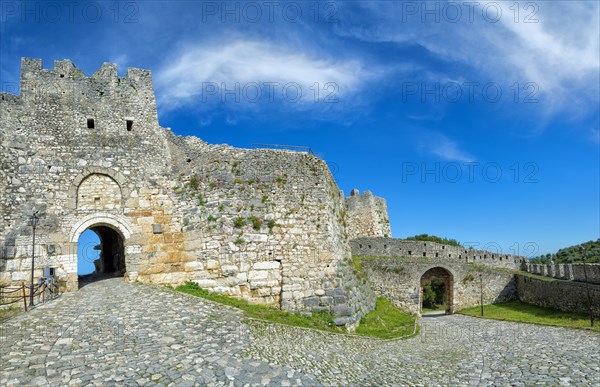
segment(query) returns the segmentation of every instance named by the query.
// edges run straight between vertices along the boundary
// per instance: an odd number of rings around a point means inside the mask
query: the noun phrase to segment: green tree
[[[423,287],[423,307],[431,309],[435,309],[435,305],[436,295],[435,291],[433,290],[431,282],[430,281],[426,283],[425,283]]]

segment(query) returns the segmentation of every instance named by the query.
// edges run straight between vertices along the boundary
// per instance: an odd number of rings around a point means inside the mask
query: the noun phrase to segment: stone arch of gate
[[[77,205],[77,196],[79,187],[84,180],[90,176],[95,174],[108,176],[117,183],[121,190],[121,198],[122,202],[120,206],[124,207],[126,198],[130,197],[130,193],[126,186],[126,177],[121,173],[112,169],[103,167],[91,166],[86,168],[78,175],[75,178],[70,185],[68,197],[66,205],[68,208],[75,209]]]
[[[434,277],[444,280],[446,293],[446,314],[451,314],[455,311],[454,307],[455,303],[456,287],[455,281],[456,273],[449,267],[445,265],[432,265],[421,271],[419,277],[419,290],[418,307],[419,315],[422,314],[423,290],[423,286],[426,281]]]
[[[131,226],[125,217],[115,215],[108,213],[96,213],[84,217],[76,222],[72,228],[69,237],[70,242],[77,243],[81,234],[86,230],[92,227],[103,226],[111,228],[119,233],[123,238],[125,240],[129,239],[133,233]]]

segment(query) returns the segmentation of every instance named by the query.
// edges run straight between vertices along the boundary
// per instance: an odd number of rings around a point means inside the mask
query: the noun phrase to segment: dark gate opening
[[[441,267],[436,267],[429,270],[422,275],[420,282],[420,314],[431,312],[431,313],[440,312],[447,314],[453,314],[453,281],[452,274],[447,270]]]
[[[80,287],[92,281],[108,277],[123,276],[126,270],[125,264],[124,243],[124,239],[119,232],[110,227],[102,225],[99,225],[88,228],[97,235],[101,243],[94,248],[100,251],[99,257],[93,261],[94,269],[93,273],[79,276]],[[78,257],[79,260],[84,257]]]

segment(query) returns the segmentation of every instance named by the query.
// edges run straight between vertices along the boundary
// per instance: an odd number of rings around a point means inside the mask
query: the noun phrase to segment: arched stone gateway
[[[130,238],[132,234],[132,230],[126,218],[106,213],[97,213],[85,217],[78,221],[73,227],[70,234],[70,242],[77,243],[82,233],[87,230],[92,230],[97,234],[100,240],[100,256],[98,260],[94,262],[95,268],[95,272],[99,274],[112,273],[116,275],[125,275],[127,268],[125,249],[126,240]],[[78,256],[77,259],[86,259]]]
[[[437,266],[428,269],[421,275],[420,280],[419,305],[419,314],[423,314],[424,292],[424,287],[427,285],[435,287],[438,293],[439,300],[443,302],[446,314],[452,314],[454,311],[454,277],[450,270],[441,266]]]

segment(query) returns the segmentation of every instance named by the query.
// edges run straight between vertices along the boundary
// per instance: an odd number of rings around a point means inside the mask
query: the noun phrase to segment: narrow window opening
[[[133,120],[126,120],[127,130],[128,131],[132,131],[133,125]]]
[[[445,246],[442,246],[442,249],[445,249]]]
[[[64,78],[64,74],[60,74],[60,78]]]
[[[359,248],[362,248],[362,244],[359,244]]]
[[[368,245],[368,248],[371,249],[371,245]]]
[[[87,128],[89,129],[93,129],[95,128],[95,124],[94,119],[89,118],[88,120],[87,118]]]
[[[426,252],[423,252],[423,257],[426,257]]]
[[[436,258],[440,255],[436,252],[435,255]]]
[[[412,251],[408,251],[408,254],[409,256],[412,255]]]
[[[387,244],[384,244],[384,249],[387,249]]]

